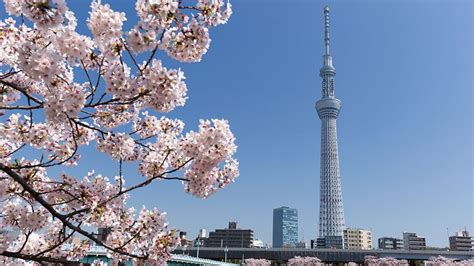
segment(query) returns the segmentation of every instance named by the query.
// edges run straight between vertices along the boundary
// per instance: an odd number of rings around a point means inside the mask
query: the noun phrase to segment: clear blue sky
[[[346,225],[373,229],[374,241],[381,236],[401,237],[402,231],[413,231],[425,236],[429,246],[448,246],[446,227],[451,233],[466,226],[473,234],[473,94],[473,2],[454,0],[399,1],[233,0],[234,14],[228,24],[211,30],[212,44],[202,63],[180,64],[166,60],[166,66],[180,66],[186,72],[189,96],[187,105],[172,112],[169,116],[183,118],[188,130],[195,129],[199,118],[227,118],[237,138],[241,175],[236,182],[207,200],[200,200],[185,194],[178,183],[158,183],[132,195],[129,205],[155,207],[167,212],[171,225],[188,232],[189,237],[195,237],[200,227],[209,230],[226,227],[229,220],[237,220],[241,227],[254,229],[256,237],[271,243],[272,209],[281,206],[298,208],[300,233],[303,229],[306,242],[316,237],[319,207],[319,156],[320,122],[313,104],[321,96],[319,72],[324,51],[323,32],[323,6],[329,2],[331,9],[331,47],[337,74],[335,84],[336,96],[343,101],[338,126],[339,149]],[[112,176],[117,170],[108,158],[91,154],[83,156],[81,174],[90,168]],[[129,0],[112,1],[112,8],[132,12],[133,5]],[[88,8],[75,2],[70,7],[84,20]],[[126,172],[129,176],[128,185],[141,178],[131,166]]]

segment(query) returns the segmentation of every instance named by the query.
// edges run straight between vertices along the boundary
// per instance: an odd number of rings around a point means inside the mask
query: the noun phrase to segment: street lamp
[[[202,243],[201,240],[197,240],[196,243],[197,248],[197,252],[196,257],[199,258],[199,249]]]
[[[182,250],[184,256],[187,248],[187,247],[186,245],[182,247]]]
[[[227,262],[227,256],[228,248],[227,245],[224,249],[225,255],[224,262]]]

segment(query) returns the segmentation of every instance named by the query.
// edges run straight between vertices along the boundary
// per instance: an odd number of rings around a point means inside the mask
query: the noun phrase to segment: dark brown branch
[[[72,232],[62,240],[59,240],[59,242],[52,246],[34,255],[36,257],[42,256],[42,255],[47,253],[51,251],[52,251],[60,246],[73,236],[73,235],[75,232],[73,229]],[[80,223],[77,225],[79,226],[82,224]],[[64,228],[63,229],[64,231]]]
[[[30,236],[32,233],[32,231],[29,231],[25,234],[25,238],[26,237],[24,242],[20,248],[17,252],[17,253],[21,253],[25,247],[28,241]]]
[[[143,230],[145,228],[143,227],[141,228],[129,239],[123,244],[118,248],[122,249],[123,248],[136,238]]]
[[[132,53],[129,49],[125,42],[121,37],[120,40],[124,47],[126,51],[127,51],[135,66],[139,71],[141,76],[142,73],[142,70],[138,64],[135,58]]]
[[[65,264],[70,262],[64,258],[45,257],[41,256],[30,255],[22,254],[15,252],[3,251],[5,252],[0,253],[1,257],[2,256],[21,259],[29,261],[43,262],[47,262]]]
[[[41,105],[36,105],[34,106],[0,106],[0,111],[1,109],[6,110],[27,110],[40,109],[44,107]]]

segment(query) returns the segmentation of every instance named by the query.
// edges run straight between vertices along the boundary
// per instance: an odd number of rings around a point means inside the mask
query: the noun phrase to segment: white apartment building
[[[372,241],[372,233],[370,230],[358,228],[346,228],[344,231],[344,248],[346,249],[350,249],[369,250],[373,248]]]

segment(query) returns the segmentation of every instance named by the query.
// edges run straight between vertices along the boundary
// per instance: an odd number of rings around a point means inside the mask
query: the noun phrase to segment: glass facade
[[[292,208],[286,207],[281,207],[273,210],[273,248],[288,247],[295,247],[298,240],[298,215],[297,210]]]

